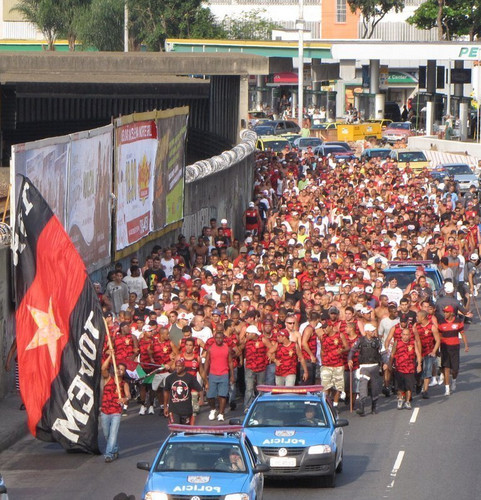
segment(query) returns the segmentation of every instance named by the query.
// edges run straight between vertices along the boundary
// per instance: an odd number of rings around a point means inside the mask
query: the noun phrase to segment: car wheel
[[[341,473],[343,469],[343,455],[341,455],[341,459],[336,469],[336,471],[337,473]]]

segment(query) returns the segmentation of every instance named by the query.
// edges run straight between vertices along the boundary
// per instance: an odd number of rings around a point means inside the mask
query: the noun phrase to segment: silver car
[[[447,163],[438,165],[437,170],[443,172],[447,175],[454,178],[460,192],[463,193],[469,191],[470,186],[474,185],[477,190],[479,189],[479,181],[477,177],[469,166],[468,164],[454,163]]]

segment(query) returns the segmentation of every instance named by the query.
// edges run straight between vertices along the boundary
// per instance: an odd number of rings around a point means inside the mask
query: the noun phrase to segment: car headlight
[[[152,491],[148,491],[145,496],[145,500],[168,500],[168,495],[164,492]]]
[[[248,494],[244,493],[232,493],[234,494],[229,494],[224,497],[224,500],[249,500],[249,498]]]
[[[328,445],[317,445],[313,446],[310,446],[308,450],[308,454],[310,455],[317,454],[322,454],[331,453],[331,447]]]

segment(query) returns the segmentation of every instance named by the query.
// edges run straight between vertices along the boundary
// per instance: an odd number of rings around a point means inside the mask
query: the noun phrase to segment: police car
[[[146,500],[262,500],[263,490],[263,473],[270,469],[258,460],[252,446],[242,432],[242,426],[215,426],[210,427],[178,425],[169,425],[171,433],[160,449],[152,465],[147,462],[137,462],[137,468],[149,471],[142,498]]]
[[[312,476],[334,488],[337,472],[342,472],[343,462],[343,427],[349,425],[347,420],[337,418],[336,412],[324,394],[322,386],[302,386],[296,387],[258,386],[259,395],[250,407],[244,421],[244,431],[261,461],[271,467],[266,475],[271,477]]]

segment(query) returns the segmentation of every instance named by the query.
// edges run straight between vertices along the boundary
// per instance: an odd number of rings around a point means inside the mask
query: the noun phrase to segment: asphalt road
[[[370,415],[362,418],[342,408],[341,417],[349,418],[350,424],[345,430],[344,471],[337,476],[337,485],[335,489],[317,487],[311,482],[297,480],[283,481],[267,481],[264,496],[265,500],[291,500],[294,496],[306,500],[329,499],[370,500],[374,499],[459,500],[471,500],[481,498],[481,369],[481,328],[478,322],[467,331],[471,352],[461,354],[461,371],[456,392],[445,398],[443,387],[434,387],[429,400],[415,399],[412,411],[396,409],[395,398],[382,398],[378,415]],[[159,416],[138,416],[138,406],[132,406],[127,417],[123,418],[120,430],[121,451],[119,460],[105,465],[102,456],[90,456],[79,454],[68,454],[55,444],[46,444],[28,436],[0,455],[0,468],[8,488],[10,500],[29,499],[110,500],[119,492],[131,493],[139,500],[147,473],[136,469],[137,460],[152,460],[167,431],[166,419]],[[203,409],[199,423],[207,423],[207,409]]]

